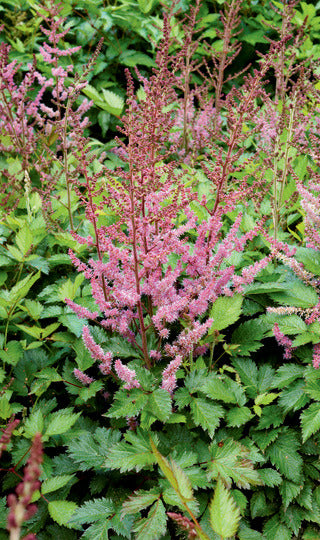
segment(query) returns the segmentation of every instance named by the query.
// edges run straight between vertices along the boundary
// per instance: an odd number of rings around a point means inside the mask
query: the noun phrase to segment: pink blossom
[[[76,368],[75,368],[73,372],[75,377],[85,386],[90,384],[95,381],[95,380],[84,373],[80,370]]]
[[[95,343],[91,335],[88,326],[83,327],[82,335],[84,343],[89,351],[93,359],[100,361],[101,363],[99,367],[101,372],[106,375],[110,373],[111,369],[112,359],[112,353],[109,352],[105,353],[99,345]]]
[[[117,359],[114,366],[117,374],[122,381],[126,382],[126,384],[122,387],[125,389],[129,390],[133,388],[139,388],[140,384],[136,378],[136,374],[135,370],[131,370],[126,366],[122,364],[121,360]]]
[[[87,309],[86,308],[75,303],[71,300],[67,298],[65,298],[65,303],[77,314],[79,318],[90,319],[88,320],[93,320],[97,318],[99,314],[98,312],[92,312]]]
[[[279,345],[283,346],[285,350],[284,355],[284,359],[291,359],[292,355],[292,341],[280,331],[279,327],[277,323],[275,323],[273,328],[273,332],[276,339]]]
[[[167,368],[163,371],[162,378],[162,383],[161,388],[166,390],[171,393],[172,393],[176,386],[176,373],[181,364],[183,359],[181,355],[177,355],[169,364]]]
[[[313,358],[312,360],[314,368],[318,369],[320,365],[320,342],[319,344],[315,344],[313,348]]]

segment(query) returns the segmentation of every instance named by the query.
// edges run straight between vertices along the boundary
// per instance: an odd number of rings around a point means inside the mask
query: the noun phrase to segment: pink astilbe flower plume
[[[105,375],[109,374],[111,370],[112,360],[112,353],[108,352],[105,353],[101,347],[97,344],[95,342],[91,335],[88,327],[84,325],[82,335],[84,343],[91,354],[92,358],[100,362],[99,368],[101,372]]]
[[[84,385],[86,386],[94,382],[94,379],[90,377],[84,373],[80,370],[76,368],[75,368],[73,372],[75,377]]]
[[[176,386],[176,373],[181,364],[183,360],[182,356],[179,355],[171,361],[168,366],[163,372],[162,377],[162,381],[161,388],[165,389],[166,390],[170,393],[172,393]]]
[[[121,361],[122,360],[117,359],[114,366],[117,374],[120,379],[127,383],[122,387],[125,389],[129,390],[133,388],[137,388],[141,387],[139,382],[136,378],[136,374],[135,370],[133,370],[124,365]]]
[[[41,437],[41,433],[36,433],[33,440],[29,457],[25,468],[22,482],[17,486],[15,494],[10,494],[7,499],[7,503],[10,509],[7,522],[7,529],[10,533],[10,540],[20,539],[21,528],[24,522],[31,518],[37,510],[36,505],[30,502],[35,491],[39,489],[40,485],[39,477],[41,473],[40,466],[43,460],[43,453]],[[34,534],[28,536],[28,540],[37,540]]]
[[[1,429],[2,433],[2,434],[0,438],[0,458],[2,454],[5,450],[6,450],[8,445],[9,445],[11,438],[13,432],[19,424],[20,422],[21,421],[12,417],[5,428]]]
[[[278,344],[284,347],[284,359],[288,359],[287,360],[292,358],[292,350],[293,348],[291,339],[286,336],[280,331],[279,326],[276,322],[273,328],[273,332]]]

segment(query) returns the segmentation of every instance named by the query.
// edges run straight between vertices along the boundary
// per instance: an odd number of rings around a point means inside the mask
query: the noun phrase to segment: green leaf
[[[251,411],[248,407],[234,407],[227,412],[226,417],[227,425],[230,427],[239,427],[244,424],[248,422],[254,416]]]
[[[279,472],[271,468],[262,468],[264,469],[259,469],[259,475],[261,478],[263,482],[263,484],[269,487],[279,486],[283,480],[281,474],[280,476]]]
[[[243,296],[237,293],[235,293],[232,297],[222,296],[218,297],[214,303],[210,312],[210,318],[214,319],[213,325],[211,327],[208,333],[211,334],[216,330],[220,331],[226,328],[238,320],[241,314],[241,309],[243,300]]]
[[[243,323],[233,332],[231,340],[231,344],[238,344],[239,346],[237,349],[237,355],[245,356],[249,356],[253,352],[259,349],[262,345],[261,341],[264,336],[264,330],[260,319],[252,319]]]
[[[283,504],[285,509],[287,509],[289,505],[297,496],[301,491],[303,487],[301,484],[296,484],[288,480],[284,480],[280,486],[279,487],[279,491],[282,498]]]
[[[301,421],[302,437],[304,443],[312,434],[313,434],[320,430],[320,403],[313,403],[304,411],[303,411],[300,417]]]
[[[259,394],[255,399],[255,404],[258,405],[267,405],[269,404],[277,398],[280,394],[278,393],[262,393],[264,394]]]
[[[168,391],[164,390],[165,389],[157,388],[149,397],[148,404],[148,408],[151,413],[158,419],[162,422],[164,422],[168,419],[172,412],[172,400],[170,395]]]
[[[296,250],[295,257],[299,262],[303,263],[306,270],[317,276],[320,276],[320,253],[317,251],[311,248],[298,247]]]
[[[207,378],[200,391],[204,393],[209,397],[215,400],[220,400],[226,403],[232,403],[242,405],[244,404],[246,400],[243,389],[240,385],[228,377],[218,374],[211,374]]]
[[[115,507],[113,501],[110,499],[104,498],[96,499],[85,502],[82,506],[77,508],[70,519],[68,521],[69,524],[76,525],[80,525],[94,522],[100,520],[106,520],[109,516],[115,512]]]
[[[123,440],[113,445],[109,450],[107,458],[104,464],[104,468],[119,469],[121,473],[126,471],[135,470],[138,472],[144,468],[150,468],[150,465],[154,464],[156,460],[152,451],[149,439],[146,433],[138,429],[136,433],[128,432],[124,436],[126,440]]]
[[[288,386],[292,382],[299,378],[302,378],[304,373],[305,368],[296,364],[290,363],[282,366],[277,370],[272,386],[275,388],[284,388]]]
[[[214,433],[220,422],[220,420],[224,414],[224,409],[220,405],[216,405],[205,399],[199,398],[194,398],[191,403],[191,412],[193,420],[196,426],[201,426],[205,430],[207,430],[211,438],[213,437]]]
[[[108,455],[110,447],[120,440],[121,435],[119,431],[105,428],[99,428],[93,433],[85,433],[76,439],[69,442],[68,447],[68,452],[73,461],[75,461],[79,469],[82,471],[90,470],[92,468],[96,470],[101,471],[103,465]]]
[[[306,385],[304,380],[299,379],[292,383],[286,388],[282,391],[278,403],[283,409],[285,414],[292,410],[295,411],[300,410],[311,400],[308,396]]]
[[[258,393],[258,369],[256,365],[252,360],[246,359],[238,359],[231,361],[240,378],[245,387],[246,394],[251,398],[255,398]]]
[[[302,470],[303,460],[297,450],[300,446],[297,435],[293,430],[287,430],[279,435],[275,442],[270,445],[266,450],[266,454],[269,458],[272,464],[277,467],[280,472],[288,479],[298,483],[300,480]]]
[[[75,297],[79,288],[83,282],[85,278],[83,274],[78,274],[76,277],[74,282],[73,282],[69,279],[63,282],[61,286],[58,289],[58,298],[62,301],[63,301],[67,298],[73,301]]]
[[[138,0],[139,7],[142,12],[142,13],[147,14],[150,12],[154,5],[154,4],[158,2],[158,0]]]
[[[249,489],[250,485],[261,485],[261,480],[258,472],[254,469],[253,464],[250,458],[248,449],[239,443],[229,438],[221,447],[215,441],[210,447],[211,458],[208,464],[208,479],[214,479],[220,476],[224,483],[230,486],[232,480],[236,483],[239,488]]]
[[[106,416],[110,418],[122,418],[137,416],[145,406],[148,400],[148,395],[142,392],[141,389],[132,389],[129,395],[121,389],[115,395],[115,399],[113,403],[109,409]]]
[[[264,536],[267,540],[292,540],[292,534],[289,528],[285,524],[281,523],[279,515],[276,515],[267,521],[263,528]]]
[[[22,358],[23,354],[23,349],[21,343],[18,341],[8,341],[7,345],[5,350],[0,350],[0,356],[1,360],[7,364],[14,366],[16,366],[20,359]]]
[[[60,489],[69,483],[69,481],[73,479],[75,475],[71,474],[73,475],[67,475],[53,476],[42,482],[41,487],[41,493],[44,494],[50,493],[59,489]]]
[[[178,466],[176,462],[172,460],[168,461],[165,457],[161,455],[153,441],[150,436],[150,442],[153,453],[160,468],[168,481],[183,504],[194,500],[192,487],[190,481],[184,471]]]
[[[154,488],[153,490],[147,491],[141,490],[137,491],[124,502],[122,506],[122,516],[129,514],[134,514],[148,507],[160,497],[161,493],[161,489]]]
[[[52,519],[60,525],[68,526],[68,522],[71,517],[77,508],[77,504],[75,502],[65,501],[61,501],[53,501],[49,502],[48,506],[48,510],[50,515]]]
[[[162,499],[158,499],[151,507],[146,518],[143,518],[138,521],[133,528],[133,532],[136,532],[135,540],[157,540],[161,538],[165,533],[167,529],[166,525],[167,519],[165,508],[161,500]]]
[[[137,65],[142,65],[150,67],[156,67],[155,61],[149,56],[143,53],[136,51],[132,50],[128,50],[121,54],[119,58],[120,62],[124,64],[129,67],[134,67]]]
[[[52,436],[65,433],[72,427],[82,413],[70,413],[67,409],[63,409],[54,413],[50,417],[49,424],[44,435],[46,438]]]
[[[24,225],[19,231],[16,236],[15,240],[18,247],[24,256],[26,255],[33,243],[34,239],[33,240],[33,235],[27,224],[25,223]]]
[[[123,113],[122,112],[124,106],[124,102],[123,98],[112,92],[108,90],[104,89],[102,89],[104,100],[107,106],[106,109],[109,113],[114,115],[119,116]]]
[[[283,292],[271,293],[270,296],[272,299],[282,305],[283,304],[300,308],[307,308],[315,306],[318,302],[318,295],[314,289],[297,280],[295,280],[285,285],[287,289]]]
[[[238,529],[240,518],[240,511],[230,493],[223,484],[220,478],[218,478],[213,498],[209,506],[210,516],[210,524],[215,533],[219,535],[223,538],[227,538],[235,535]]]
[[[17,283],[10,291],[9,295],[9,299],[10,305],[14,305],[15,304],[23,298],[24,298],[32,286],[40,277],[40,271],[34,275],[30,275],[25,278]]]
[[[5,420],[11,417],[13,412],[13,410],[10,403],[8,398],[4,395],[0,396],[0,418]]]
[[[42,412],[39,408],[29,416],[26,420],[25,424],[24,433],[25,437],[32,439],[36,433],[42,433],[44,425],[44,420]]]

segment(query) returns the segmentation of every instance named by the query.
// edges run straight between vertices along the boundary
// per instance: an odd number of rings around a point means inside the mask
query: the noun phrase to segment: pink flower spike
[[[161,388],[166,390],[170,393],[172,393],[176,386],[176,373],[181,364],[183,359],[181,355],[177,355],[169,364],[165,370],[163,371],[163,375]]]
[[[90,319],[88,320],[93,320],[97,318],[99,314],[98,312],[91,312],[87,309],[86,308],[75,303],[71,300],[65,297],[65,301],[68,306],[77,314],[79,318]]]
[[[126,383],[123,388],[129,390],[133,388],[138,388],[140,387],[140,383],[136,380],[136,374],[135,370],[131,370],[126,366],[122,364],[121,360],[117,359],[115,362],[115,370],[118,376],[121,380],[126,382]]]
[[[313,350],[313,360],[312,358],[313,365],[315,369],[319,369],[320,363],[320,343],[316,344],[315,343]]]
[[[280,331],[279,327],[277,323],[275,323],[273,328],[273,332],[276,339],[279,345],[283,346],[285,350],[284,355],[284,359],[291,359],[292,355],[292,341]]]
[[[83,340],[85,345],[89,351],[93,359],[100,361],[102,363],[99,367],[101,372],[105,375],[109,374],[111,370],[112,358],[112,353],[109,352],[105,353],[99,345],[95,343],[91,335],[88,327],[84,325],[82,334]]]
[[[85,386],[90,384],[95,381],[95,380],[84,373],[80,370],[76,368],[75,368],[73,372],[75,377]]]

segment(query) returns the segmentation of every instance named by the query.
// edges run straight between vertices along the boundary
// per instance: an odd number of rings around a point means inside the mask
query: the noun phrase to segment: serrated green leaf
[[[259,349],[262,345],[261,341],[264,336],[264,330],[260,319],[252,319],[239,325],[237,329],[233,332],[231,340],[231,344],[238,344],[239,346],[237,349],[237,355],[245,356],[249,356],[253,352]]]
[[[106,105],[105,109],[111,114],[113,114],[117,116],[121,116],[124,105],[124,99],[113,92],[109,91],[111,90],[102,89],[104,101],[105,101]]]
[[[18,247],[24,256],[26,255],[33,243],[33,235],[27,224],[25,223],[24,225],[19,231],[16,236],[15,240]]]
[[[133,530],[136,533],[135,540],[157,540],[161,538],[166,531],[166,526],[167,518],[165,509],[161,499],[158,499],[152,506],[149,511],[147,517],[141,519],[134,525]]]
[[[124,390],[120,390],[115,394],[115,399],[108,411],[107,416],[110,418],[124,418],[138,415],[145,406],[148,400],[148,395],[143,393],[140,389],[132,389],[129,396]]]
[[[20,359],[22,358],[23,354],[23,349],[20,341],[9,341],[6,346],[5,350],[0,350],[0,356],[1,360],[7,364],[14,366],[16,366]]]
[[[275,442],[270,445],[266,450],[266,454],[269,458],[272,464],[277,467],[280,472],[288,479],[298,483],[301,475],[303,462],[302,458],[297,451],[299,444],[297,434],[292,430],[288,430],[279,435]]]
[[[39,271],[34,275],[30,275],[25,278],[17,283],[10,291],[9,296],[9,301],[11,305],[12,305],[16,303],[26,296],[26,295],[31,288],[32,286],[40,277],[41,272]]]
[[[282,477],[279,472],[271,468],[262,468],[264,469],[259,469],[259,475],[261,478],[263,482],[263,484],[269,487],[272,487],[280,485],[282,481]]]
[[[266,540],[292,540],[292,534],[289,528],[281,522],[280,517],[276,515],[269,520],[268,520],[264,526],[263,530]]]
[[[220,400],[226,403],[237,403],[242,405],[245,403],[245,399],[244,392],[241,386],[228,377],[223,376],[218,374],[211,374],[207,379],[201,389],[201,391],[211,398],[215,400]]]
[[[315,306],[318,302],[318,295],[314,289],[297,280],[294,280],[286,285],[286,290],[282,292],[272,293],[271,292],[270,296],[273,300],[283,305],[283,304],[300,308],[309,308]]]
[[[156,460],[151,448],[150,442],[146,433],[138,429],[136,433],[128,432],[125,435],[125,439],[113,445],[109,450],[107,458],[104,463],[104,467],[112,469],[120,469],[121,473],[126,471],[135,470],[138,472],[144,468],[148,468],[157,461]]]
[[[148,404],[148,408],[151,413],[158,419],[164,423],[168,419],[172,412],[172,400],[170,394],[165,389],[158,388],[149,395]]]
[[[210,516],[210,524],[215,533],[219,535],[223,538],[227,538],[235,535],[238,529],[240,518],[240,511],[230,493],[223,484],[220,478],[218,478],[213,498],[209,506]]]
[[[298,380],[289,385],[288,387],[282,390],[278,403],[283,409],[285,413],[291,410],[295,411],[300,410],[311,400],[306,392],[306,385],[304,380],[298,379]]]
[[[75,475],[71,474],[73,475],[67,475],[53,476],[42,482],[41,487],[41,493],[43,494],[50,493],[59,489],[60,489],[70,482],[69,481],[73,479]]]
[[[225,296],[221,296],[216,299],[211,309],[210,314],[210,318],[214,319],[213,325],[210,328],[208,333],[211,334],[216,330],[220,331],[226,328],[238,320],[241,314],[241,309],[243,300],[243,296],[237,293],[230,297]]]
[[[258,395],[255,399],[255,404],[258,405],[267,405],[269,404],[277,398],[280,394],[278,393],[265,393]]]
[[[313,434],[320,430],[320,403],[313,403],[304,411],[303,411],[300,417],[301,421],[302,437],[304,443],[312,434]]]
[[[94,522],[100,520],[106,520],[110,515],[114,513],[115,509],[114,502],[110,499],[103,498],[99,499],[96,499],[85,502],[82,506],[77,508],[70,518],[69,517],[68,523],[74,525],[80,525]]]
[[[220,446],[215,442],[210,447],[211,458],[208,464],[208,479],[216,479],[219,475],[226,485],[230,488],[232,479],[236,483],[239,488],[249,489],[250,485],[261,485],[261,480],[257,470],[255,470],[249,456],[249,450],[239,443],[231,439],[229,439]]]
[[[302,378],[304,373],[304,367],[293,363],[289,363],[282,366],[277,370],[272,386],[275,388],[284,388],[288,386],[292,382],[299,378]]]
[[[4,395],[0,396],[0,418],[5,420],[11,417],[13,413],[13,410],[10,403],[8,398]]]
[[[256,365],[252,360],[246,359],[238,359],[231,361],[245,387],[245,391],[248,396],[252,398],[256,397],[258,393],[258,369]]]
[[[60,525],[68,526],[68,522],[71,517],[77,508],[77,504],[75,502],[67,501],[62,501],[56,500],[58,501],[50,501],[48,505],[48,510],[51,517],[54,521]]]
[[[317,276],[320,276],[320,253],[315,250],[311,248],[298,247],[296,250],[295,257],[299,262],[303,263],[306,270]]]
[[[109,448],[119,441],[121,434],[119,431],[105,428],[99,428],[93,433],[85,433],[68,444],[68,452],[73,461],[77,462],[79,470],[84,471],[91,469],[101,470],[109,452]]]
[[[143,65],[151,67],[155,67],[155,62],[152,58],[145,54],[137,51],[129,50],[128,50],[119,57],[119,60],[124,64],[129,67],[134,67],[137,65]]]
[[[253,415],[251,411],[248,407],[234,407],[227,412],[226,417],[227,425],[231,427],[239,427],[244,424],[248,422],[252,417],[253,419]]]
[[[32,439],[36,433],[42,433],[44,425],[44,420],[42,412],[39,408],[29,416],[26,420],[24,428],[24,433],[25,437]]]
[[[140,490],[135,492],[134,495],[130,496],[129,499],[124,502],[122,506],[122,513],[121,511],[122,516],[129,514],[134,514],[138,512],[143,509],[147,508],[149,506],[159,498],[162,492],[156,488],[149,491]]]
[[[205,399],[199,398],[194,398],[191,403],[190,407],[193,420],[196,426],[201,426],[205,430],[207,430],[211,438],[213,437],[214,433],[220,422],[220,420],[224,414],[224,409],[220,405],[216,405]]]
[[[61,411],[58,411],[52,414],[50,418],[49,424],[45,432],[44,436],[47,437],[65,433],[72,427],[79,417],[81,413],[71,413],[67,411],[62,409]]]
[[[282,498],[283,504],[285,509],[287,509],[289,505],[297,496],[302,490],[303,486],[300,484],[296,484],[288,480],[284,480],[279,487],[279,491]]]

